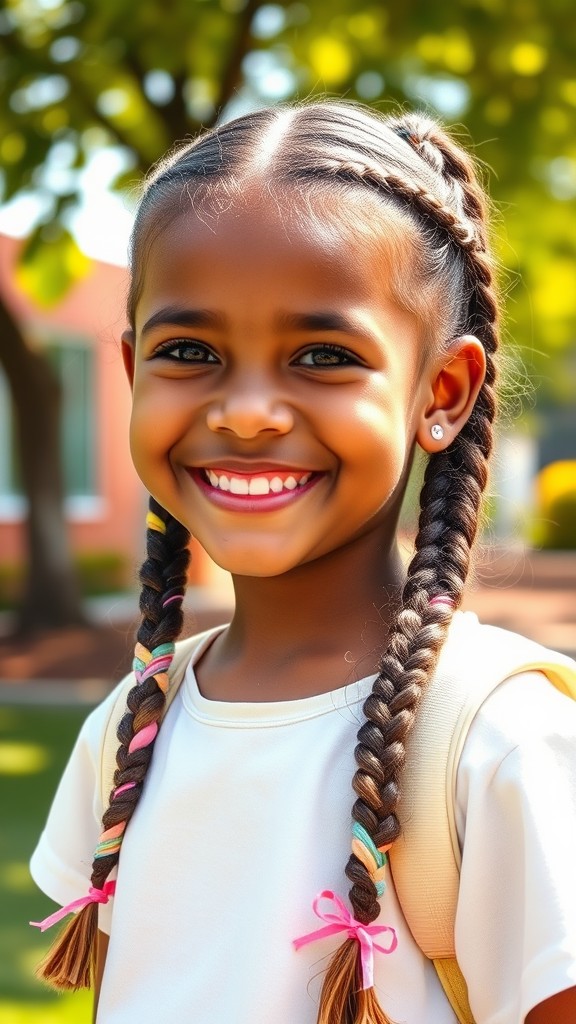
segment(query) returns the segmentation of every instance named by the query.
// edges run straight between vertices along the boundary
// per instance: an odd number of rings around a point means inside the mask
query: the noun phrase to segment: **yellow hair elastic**
[[[163,534],[166,534],[166,525],[160,517],[153,512],[149,511],[146,516],[146,523],[147,527]]]

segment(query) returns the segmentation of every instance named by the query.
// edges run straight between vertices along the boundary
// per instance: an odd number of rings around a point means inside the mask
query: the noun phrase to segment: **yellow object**
[[[166,533],[166,526],[162,519],[153,512],[148,512],[146,516],[146,525],[151,529],[164,534]]]
[[[538,496],[540,505],[543,509],[547,507],[558,498],[570,493],[576,492],[576,460],[560,460],[549,464],[540,471],[536,479]]]
[[[468,995],[466,983],[455,958],[446,958],[433,960],[436,972],[452,1008],[455,1013],[460,1024],[475,1024],[468,1002]]]

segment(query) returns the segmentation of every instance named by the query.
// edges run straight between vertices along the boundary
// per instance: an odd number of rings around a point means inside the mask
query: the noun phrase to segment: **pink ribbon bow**
[[[360,943],[362,976],[362,990],[373,988],[374,960],[374,950],[387,954],[394,952],[398,943],[395,929],[386,925],[365,925],[355,919],[351,914],[341,899],[330,890],[325,890],[316,896],[313,902],[313,910],[317,917],[327,922],[326,926],[293,940],[293,944],[296,950],[307,944],[343,931],[348,932],[348,937],[356,940]],[[374,936],[389,931],[392,935],[389,947],[385,948],[374,941]],[[320,903],[323,899],[333,903],[338,913],[323,912],[320,908]]]
[[[107,881],[102,889],[98,889],[91,886],[87,895],[76,900],[61,908],[51,915],[40,922],[29,922],[31,926],[38,927],[43,932],[51,927],[60,921],[71,912],[78,910],[91,903],[99,903],[104,904],[108,903],[110,897],[114,895],[116,887],[116,881]]]

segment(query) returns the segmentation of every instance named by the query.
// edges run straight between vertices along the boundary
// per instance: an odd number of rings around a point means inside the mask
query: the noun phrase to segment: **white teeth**
[[[247,495],[249,492],[249,484],[247,479],[242,478],[230,477],[230,492],[239,495]]]
[[[264,477],[254,477],[249,482],[249,495],[267,495],[270,489],[268,480]]]
[[[285,489],[291,491],[308,482],[312,474],[308,473],[297,479],[291,474],[284,480],[279,476],[275,476],[270,479],[264,476],[255,476],[250,478],[229,476],[223,474],[219,475],[211,469],[206,469],[206,476],[211,485],[215,488],[238,495],[257,495],[262,496],[270,493],[279,494]]]

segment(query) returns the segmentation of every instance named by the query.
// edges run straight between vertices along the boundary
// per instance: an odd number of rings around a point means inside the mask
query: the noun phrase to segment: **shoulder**
[[[549,650],[520,635],[495,627],[480,624],[476,617],[466,617],[456,628],[456,645],[468,640],[469,658],[461,665],[462,708],[454,721],[459,747],[454,766],[457,771],[456,803],[460,808],[467,803],[469,790],[488,785],[502,766],[535,764],[540,757],[555,764],[562,773],[566,770],[565,752],[574,749],[576,731],[576,663],[565,655]],[[457,661],[453,648],[448,660],[455,666]]]
[[[89,712],[81,727],[70,758],[87,757],[94,765],[96,760],[96,754],[99,750],[111,715],[118,702],[126,691],[129,680],[133,680],[133,674],[131,673],[125,676],[113,687],[108,695],[95,707]]]
[[[456,615],[429,690],[424,699],[435,714],[443,715],[450,738],[450,761],[455,769],[459,765],[465,749],[469,750],[484,737],[493,757],[497,757],[499,753],[548,731],[554,734],[561,725],[572,733],[576,716],[576,662],[565,655],[548,649],[521,635],[496,627],[480,623],[474,614]]]
[[[576,855],[576,701],[559,691],[542,672],[530,671],[507,678],[484,700],[469,729],[458,767],[455,808],[456,824],[462,859],[455,934],[457,955],[468,984],[471,1005],[479,1019],[490,1019],[499,1007],[510,1007],[510,1020],[524,1020],[528,1011],[549,996],[574,983],[574,952],[576,948],[576,891],[573,884],[573,866]]]
[[[495,764],[516,749],[532,748],[540,742],[561,746],[563,741],[576,742],[576,700],[557,688],[543,670],[531,669],[507,677],[489,694],[479,708],[469,729],[463,752],[463,758],[478,760],[483,751],[490,754],[490,760]]]
[[[508,677],[489,695],[478,710],[467,733],[458,766],[456,793],[457,828],[461,846],[466,832],[465,821],[469,807],[502,803],[510,808],[523,806],[525,812],[543,797],[550,808],[549,795],[555,793],[554,802],[558,806],[562,791],[576,789],[576,701],[555,687],[544,673],[536,670]]]

